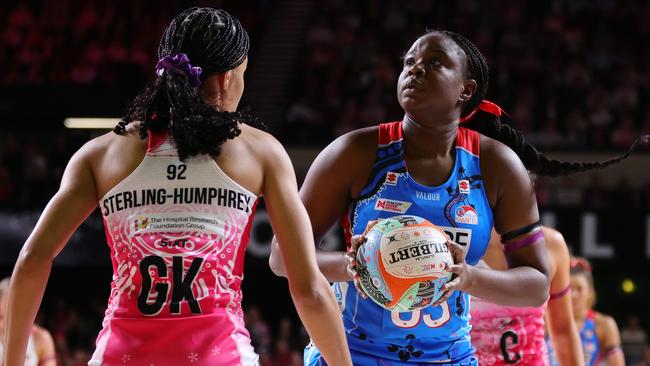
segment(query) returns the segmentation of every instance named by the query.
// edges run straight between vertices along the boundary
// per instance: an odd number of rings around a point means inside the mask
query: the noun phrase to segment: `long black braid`
[[[157,132],[169,129],[175,141],[180,160],[198,154],[220,155],[220,146],[226,141],[241,134],[238,124],[243,122],[258,127],[265,128],[248,111],[226,112],[217,110],[206,102],[199,94],[186,75],[172,72],[164,72],[144,92],[137,96],[127,110],[122,120],[114,129],[114,133],[123,134],[127,124],[133,121],[140,121],[139,134],[144,140],[148,135],[148,129]],[[195,8],[186,10],[174,18],[165,30],[159,45],[158,54],[159,58],[185,53],[193,66],[202,67],[201,81],[205,81],[208,76],[225,72],[239,66],[246,58],[249,48],[249,37],[237,19],[224,11],[211,8]]]
[[[502,119],[510,118],[504,113],[497,114],[478,108],[485,97],[488,89],[489,70],[486,59],[474,44],[462,35],[446,30],[432,30],[427,33],[439,33],[446,36],[457,44],[465,53],[467,61],[467,77],[476,81],[477,89],[470,100],[464,106],[461,115],[467,119],[462,125],[503,143],[509,147],[517,154],[528,170],[542,176],[556,176],[567,175],[595,169],[600,169],[619,162],[627,158],[639,144],[644,144],[650,142],[650,135],[642,136],[636,140],[623,155],[603,161],[581,162],[565,162],[549,158],[537,150],[534,146],[527,142],[523,134],[506,123],[502,123]]]

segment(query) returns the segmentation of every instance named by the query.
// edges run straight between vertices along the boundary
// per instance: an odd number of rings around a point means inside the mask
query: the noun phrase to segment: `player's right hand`
[[[360,246],[367,240],[365,236],[379,221],[380,220],[372,220],[368,222],[368,223],[362,235],[355,235],[351,237],[351,242],[346,254],[346,258],[348,262],[347,268],[348,276],[352,279],[357,290],[365,300],[368,296],[363,290],[360,284],[360,278],[357,271],[357,262],[356,258],[357,252]]]

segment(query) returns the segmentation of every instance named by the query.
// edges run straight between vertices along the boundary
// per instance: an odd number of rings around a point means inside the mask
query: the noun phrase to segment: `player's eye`
[[[442,64],[439,59],[432,59],[430,62],[431,65],[437,67],[441,66]]]

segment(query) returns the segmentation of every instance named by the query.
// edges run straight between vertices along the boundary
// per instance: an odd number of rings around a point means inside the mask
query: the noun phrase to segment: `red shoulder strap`
[[[149,140],[148,138],[148,143],[147,152],[150,152],[154,150],[160,146],[165,140],[167,138],[168,132],[167,130],[160,132],[155,133],[150,130],[148,132]]]
[[[394,121],[396,122],[384,123],[379,125],[379,145],[385,145],[395,141],[401,140],[403,136],[402,131],[402,121]]]
[[[596,312],[592,309],[588,310],[586,318],[588,319],[595,320],[596,316]]]
[[[480,155],[480,136],[478,132],[463,127],[459,127],[457,135],[457,143],[456,147],[460,147],[467,151],[473,155],[478,156]]]

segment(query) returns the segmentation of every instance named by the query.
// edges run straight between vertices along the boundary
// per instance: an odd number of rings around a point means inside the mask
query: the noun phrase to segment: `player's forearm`
[[[486,300],[499,305],[510,306],[530,306],[534,307],[541,306],[546,300],[548,296],[549,286],[549,282],[547,277],[539,271],[531,267],[523,266],[501,271],[484,268],[469,266],[470,275],[471,281],[464,291],[472,295]]]
[[[318,279],[308,291],[302,291],[294,289],[290,287],[291,293],[298,313],[306,329],[317,347],[329,365],[352,365],[350,356],[339,309],[332,291],[324,277],[318,275]]]
[[[51,268],[52,259],[37,259],[22,251],[13,273],[9,292],[7,314],[4,361],[3,366],[15,366],[24,365],[24,359],[30,331],[40,304]]]
[[[348,262],[346,258],[346,253],[338,251],[329,251],[317,250],[317,261],[319,269],[329,282],[340,282],[351,281],[352,279],[347,271]]]
[[[336,282],[351,281],[352,279],[347,272],[347,265],[348,263],[345,256],[345,252],[335,252],[325,251],[317,249],[316,252],[317,263],[320,270],[329,282]],[[278,276],[287,277],[287,272],[280,251],[277,241],[274,239],[272,242],[272,249],[269,261],[270,269]]]

